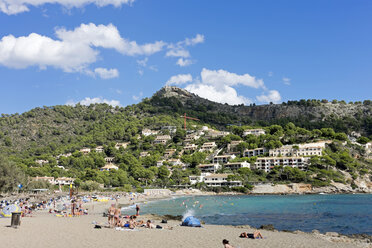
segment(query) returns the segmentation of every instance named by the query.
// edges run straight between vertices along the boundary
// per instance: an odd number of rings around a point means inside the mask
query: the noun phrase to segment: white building
[[[154,141],[154,144],[162,144],[164,145],[168,142],[167,141],[171,139],[171,136],[169,135],[160,135],[159,137],[158,135]]]
[[[258,157],[254,165],[254,168],[259,170],[263,170],[266,172],[268,172],[276,166],[289,166],[293,168],[297,168],[303,170],[307,168],[309,160],[309,157]]]
[[[163,130],[170,130],[168,131],[172,134],[176,132],[177,131],[177,127],[175,126],[164,126],[160,128]]]
[[[245,130],[243,133],[243,136],[252,135],[258,136],[260,135],[264,135],[266,133],[265,130],[261,129],[247,129],[249,130]]]
[[[95,148],[95,151],[98,153],[102,153],[104,150],[103,146],[99,146]]]
[[[207,142],[205,143],[201,146],[201,147],[200,151],[202,152],[207,151],[212,152],[217,146],[215,142]]]
[[[147,152],[141,152],[139,156],[142,157],[146,157],[151,155]]]
[[[55,180],[55,184],[58,185],[67,185],[74,184],[75,179],[74,178],[64,177],[60,177],[56,179]]]
[[[225,164],[226,163],[230,160],[235,158],[237,156],[233,155],[221,155],[213,157],[213,163]]]
[[[170,159],[167,161],[170,165],[175,166],[184,166],[184,163],[179,159]]]
[[[166,160],[159,160],[159,162],[158,160],[156,164],[157,166],[158,167],[159,167],[163,165],[163,162]]]
[[[202,164],[198,165],[198,167],[201,171],[202,172],[210,172],[214,173],[223,166],[219,165],[221,164]]]
[[[86,155],[91,152],[91,149],[89,148],[83,148],[79,150],[81,151],[80,152],[84,154],[85,155]]]
[[[116,143],[115,147],[118,151],[120,148],[121,147],[123,147],[125,150],[127,147],[130,143],[131,142],[126,142],[124,143]]]
[[[104,158],[107,163],[111,163],[114,162],[115,158],[113,157],[106,157]]]
[[[35,162],[40,165],[43,166],[41,165],[47,164],[50,162],[48,160],[44,160],[40,159],[41,160],[36,160]]]
[[[142,135],[147,136],[153,135],[157,135],[159,131],[157,131],[149,129],[143,129],[142,131]]]
[[[242,186],[242,182],[240,181],[228,181],[227,179],[230,174],[210,174],[212,175],[205,176],[204,179],[204,184],[205,182],[207,186],[212,187],[219,187],[224,186],[233,187]]]
[[[242,162],[229,162],[224,165],[226,169],[227,168],[228,168],[232,170],[236,170],[242,168],[250,168],[250,163],[246,162],[246,161]]]
[[[201,175],[199,176],[193,175],[189,176],[190,184],[192,185],[198,183],[203,182],[205,177],[211,175],[211,173],[201,173]]]
[[[207,135],[206,136],[207,138],[214,139],[221,137],[222,137],[226,136],[230,134],[230,132],[223,131],[219,131],[215,130],[211,129],[213,130],[209,130]]]
[[[256,148],[254,149],[248,149],[243,152],[244,157],[250,157],[263,155],[268,152],[268,149],[264,148]]]
[[[54,177],[46,177],[48,176],[41,177],[37,177],[39,176],[31,178],[35,181],[45,181],[53,185],[55,184],[55,180]]]
[[[118,170],[119,168],[119,167],[115,165],[110,163],[111,164],[107,164],[99,170],[103,171]]]
[[[326,144],[330,142],[326,141],[322,141],[320,142],[308,143],[302,144],[286,145],[279,148],[271,149],[269,151],[269,156],[318,156],[322,156],[322,153],[325,148]]]
[[[164,153],[164,157],[167,158],[171,157],[175,154],[176,150],[177,149],[166,149]]]
[[[197,149],[197,145],[193,144],[187,144],[189,145],[185,145],[183,149],[185,150],[183,151],[193,151]]]

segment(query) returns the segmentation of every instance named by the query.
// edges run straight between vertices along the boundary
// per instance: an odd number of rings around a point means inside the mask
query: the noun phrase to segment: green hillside
[[[372,133],[372,106],[369,100],[362,103],[327,102],[312,100],[257,106],[233,106],[215,103],[174,87],[165,87],[149,99],[144,99],[141,103],[123,108],[110,106],[106,104],[43,107],[34,109],[23,114],[3,115],[0,119],[0,137],[1,171],[18,179],[13,181],[5,176],[0,179],[0,190],[11,190],[21,181],[30,187],[35,187],[35,182],[30,182],[28,178],[37,176],[70,177],[77,178],[76,185],[86,189],[98,188],[98,183],[127,190],[149,186],[158,187],[189,184],[188,175],[201,174],[196,165],[209,162],[209,152],[185,152],[181,155],[186,134],[183,128],[183,113],[201,120],[187,122],[189,132],[200,130],[202,126],[230,132],[230,135],[213,139],[221,150],[221,154],[226,152],[226,146],[232,141],[243,141],[238,147],[236,161],[248,161],[253,164],[255,158],[242,158],[242,150],[260,147],[275,148],[283,145],[305,143],[326,139],[335,141],[326,148],[323,156],[311,158],[311,164],[306,171],[289,168],[275,168],[269,174],[258,170],[220,171],[229,173],[243,182],[244,187],[236,190],[246,191],[255,182],[307,182],[317,186],[328,185],[332,182],[339,182],[353,185],[355,180],[371,173],[371,164],[363,147],[350,141],[347,136],[353,131],[361,135],[357,140],[362,145],[370,140]],[[146,128],[157,130],[163,135],[171,134],[163,126],[177,126],[177,131],[165,145],[154,145],[154,136],[142,136],[141,131]],[[177,152],[171,156],[189,165],[185,171],[166,162],[161,166],[157,166],[157,162],[163,158],[165,149],[175,148]],[[258,137],[249,135],[243,137],[243,130],[254,127],[263,127],[267,133]],[[118,171],[99,171],[105,164],[104,157],[114,157]],[[84,147],[95,148],[103,145],[104,153],[91,152],[87,156],[78,151]],[[203,135],[199,139],[192,142],[199,148],[204,142],[212,141]],[[117,142],[130,144],[125,148],[114,149]],[[72,153],[72,156],[56,158],[59,154]],[[47,164],[39,165],[35,160],[47,160]],[[142,151],[148,152],[150,156],[140,157]]]

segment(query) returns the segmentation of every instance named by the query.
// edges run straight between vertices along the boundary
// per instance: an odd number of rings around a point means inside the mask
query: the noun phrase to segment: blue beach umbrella
[[[1,210],[0,215],[2,217],[11,217],[12,213],[12,212],[16,212],[20,211],[20,209],[18,205],[12,204],[13,205],[9,205],[5,207]]]

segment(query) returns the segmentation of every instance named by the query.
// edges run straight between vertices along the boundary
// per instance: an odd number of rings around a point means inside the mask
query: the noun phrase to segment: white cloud
[[[278,103],[281,101],[281,97],[280,93],[276,90],[270,90],[267,95],[263,94],[261,95],[256,97],[258,101],[265,103],[271,103],[269,102]]]
[[[181,57],[186,58],[190,57],[190,55],[189,51],[186,50],[182,48],[178,48],[180,49],[174,49],[167,51],[166,56],[169,57]]]
[[[192,78],[191,74],[177,74],[179,75],[172,76],[166,83],[166,85],[179,85],[184,84],[190,82],[192,82]]]
[[[217,89],[212,85],[208,85],[200,83],[195,83],[197,84],[191,84],[186,86],[185,89],[204,98],[209,99],[209,100],[221,103],[227,103],[231,105],[246,104],[252,103],[251,102],[251,100],[243,96],[238,95],[237,91],[233,88],[229,86],[225,85],[223,86],[221,91]]]
[[[68,100],[66,103],[66,105],[74,106],[78,103],[80,103],[82,105],[90,106],[88,105],[93,104],[105,103],[114,107],[119,106],[121,106],[119,101],[117,100],[110,100],[104,99],[100,97],[92,98],[86,97],[86,98],[78,102],[76,102],[72,100]]]
[[[185,45],[190,46],[191,44],[191,46],[201,43],[205,42],[204,41],[204,35],[199,34],[198,33],[195,37],[190,39],[191,38],[186,38],[184,42]]]
[[[133,0],[0,0],[0,11],[5,13],[9,15],[16,14],[29,11],[29,6],[37,7],[46,4],[59,4],[67,8],[71,8],[75,7],[77,8],[82,7],[89,4],[94,4],[99,7],[103,7],[108,5],[112,5],[115,7],[119,7],[124,4],[128,4],[129,5],[135,1]]]
[[[112,24],[104,25],[96,25],[91,23],[89,24],[82,24],[73,30],[69,31],[63,28],[56,29],[56,35],[60,40],[55,40],[49,37],[34,33],[27,36],[15,37],[12,35],[4,36],[0,41],[0,64],[7,67],[19,69],[34,66],[44,69],[49,66],[63,69],[66,72],[73,72],[82,71],[97,60],[99,53],[94,47],[100,47],[108,49],[114,49],[123,54],[128,56],[141,55],[149,55],[158,52],[163,49],[166,43],[162,41],[141,45],[139,45],[134,41],[129,41],[121,37],[116,27]]]
[[[187,66],[193,63],[191,59],[185,59],[191,57],[190,53],[186,48],[186,47],[195,45],[204,42],[204,35],[198,34],[193,38],[186,38],[185,40],[178,42],[174,44],[172,43],[167,46],[168,51],[166,53],[166,57],[177,57],[179,58],[176,64],[182,67]]]
[[[145,58],[141,60],[138,60],[136,61],[139,66],[146,67],[147,66],[148,58],[148,57]]]
[[[246,86],[254,88],[261,88],[265,89],[265,86],[263,80],[259,79],[257,79],[254,77],[248,74],[238,75],[239,74],[229,72],[225,70],[219,69],[221,70],[209,70],[205,68],[203,68],[201,74],[201,80],[203,84],[207,84],[212,85],[217,89],[221,89],[226,85],[231,86],[235,86],[240,84]]]
[[[100,78],[104,79],[108,79],[115,78],[119,76],[119,73],[117,69],[113,69],[99,68],[95,68],[94,72],[94,75],[98,75]]]
[[[194,63],[192,62],[194,61],[187,59],[179,58],[177,62],[175,63],[178,65],[182,67],[188,66]]]
[[[291,83],[291,79],[286,77],[283,77],[282,79],[284,84],[286,85],[290,85]]]
[[[279,102],[281,99],[279,92],[275,90],[268,90],[265,85],[262,79],[258,79],[255,77],[248,74],[243,74],[241,75],[223,70],[211,70],[203,68],[201,72],[200,80],[198,79],[194,80],[190,74],[181,74],[173,76],[166,82],[166,85],[172,84],[177,85],[188,83],[190,83],[184,87],[187,90],[209,100],[221,103],[226,103],[234,105],[241,104],[248,104],[252,103],[252,100],[242,95],[240,95],[234,87],[239,86],[243,86],[255,89],[261,89],[265,92],[261,95],[256,97],[259,102]],[[268,95],[264,95],[266,91]]]
[[[143,92],[140,92],[138,96],[134,95],[132,97],[133,100],[137,101],[143,96]]]

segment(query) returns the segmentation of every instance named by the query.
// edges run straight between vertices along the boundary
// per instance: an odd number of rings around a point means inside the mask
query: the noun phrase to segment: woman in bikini
[[[242,238],[260,239],[264,239],[263,238],[262,234],[258,231],[257,230],[252,233],[249,233],[245,232],[241,233],[240,236]]]

